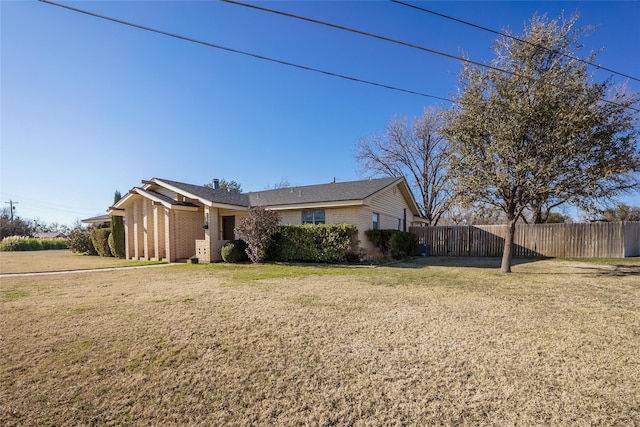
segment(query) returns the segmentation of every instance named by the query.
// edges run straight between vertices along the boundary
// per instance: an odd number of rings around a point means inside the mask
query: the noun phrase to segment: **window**
[[[379,229],[379,214],[374,212],[372,215],[372,220],[373,226],[372,224],[372,229],[376,230]]]
[[[302,212],[302,224],[325,224],[325,210],[306,210]]]

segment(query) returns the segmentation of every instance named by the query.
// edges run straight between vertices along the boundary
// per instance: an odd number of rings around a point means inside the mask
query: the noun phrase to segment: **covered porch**
[[[127,259],[138,260],[159,260],[175,262],[197,258],[202,264],[221,260],[221,247],[228,241],[233,239],[236,218],[243,215],[243,210],[221,208],[192,199],[177,200],[155,192],[138,188],[131,190],[116,206],[109,208],[109,216],[123,216],[125,228],[125,251]]]

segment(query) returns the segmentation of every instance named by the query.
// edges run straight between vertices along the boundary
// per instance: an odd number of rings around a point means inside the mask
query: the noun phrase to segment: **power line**
[[[468,59],[460,56],[454,55],[395,39],[331,23],[290,13],[255,5],[241,2],[236,0],[221,0],[224,2],[276,14],[287,17],[346,31],[373,38],[397,44],[435,54],[458,60],[480,67],[526,79],[532,82],[537,82],[535,78],[522,75],[518,73]],[[603,102],[637,112],[640,112],[640,110],[631,106],[626,106],[614,101],[603,99]],[[562,89],[562,86],[555,84],[553,86]],[[446,101],[453,102],[451,99]]]
[[[539,48],[543,49],[549,52],[559,54],[564,57],[581,62],[588,65],[613,73],[617,75],[637,81],[640,81],[640,78],[635,77],[588,61],[568,54],[564,54],[556,50],[551,49],[545,46],[528,41],[506,33],[498,31],[476,24],[438,12],[419,6],[398,0],[390,0],[391,2],[418,10],[460,23],[498,35],[502,36]]]
[[[80,13],[128,26],[190,42],[247,56],[301,69],[383,88],[454,103],[454,100],[429,94],[370,81],[329,71],[307,66],[227,47],[193,38],[149,27],[81,9],[47,0],[38,0],[41,2],[56,6]],[[514,72],[454,55],[382,36],[305,17],[232,0],[221,0],[229,3],[256,9],[335,28],[398,44],[455,59],[485,68],[527,79],[533,82],[537,81],[536,79],[518,74]],[[640,110],[636,108],[605,99],[602,102],[639,112]]]
[[[234,0],[221,0],[224,2],[276,14],[287,17],[301,20],[341,30],[350,32],[369,37],[416,49],[472,64],[478,66],[492,69],[496,71],[513,75],[523,78],[528,78],[517,73],[468,59],[461,56],[451,54],[422,46],[418,45],[360,30],[302,16],[289,13],[252,4],[245,3]]]
[[[41,2],[98,18],[139,29],[194,43],[243,55],[280,64],[344,79],[383,88],[411,94],[440,100],[448,102],[454,102],[453,100],[446,98],[384,84],[362,79],[333,72],[277,59],[212,43],[197,39],[149,27],[81,9],[47,0],[38,0]]]

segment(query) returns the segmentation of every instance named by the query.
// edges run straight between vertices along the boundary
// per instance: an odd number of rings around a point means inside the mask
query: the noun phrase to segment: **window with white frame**
[[[379,221],[379,214],[375,212],[372,215],[372,229],[375,230],[379,229],[380,226]]]
[[[325,210],[304,210],[302,213],[302,224],[325,224]]]

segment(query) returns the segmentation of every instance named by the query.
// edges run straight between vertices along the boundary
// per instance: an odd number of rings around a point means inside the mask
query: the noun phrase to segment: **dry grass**
[[[155,264],[159,262],[136,262],[109,257],[89,256],[81,254],[75,254],[68,250],[45,250],[41,251],[9,252],[0,252],[0,274],[8,274],[63,271],[106,268],[150,264]]]
[[[640,421],[640,260],[591,262],[544,260],[516,265],[512,276],[498,274],[499,260],[426,258],[413,263],[377,268],[338,268],[275,266],[184,265],[161,268],[48,276],[0,278],[2,348],[0,356],[0,425],[17,425],[528,425],[638,425]]]

